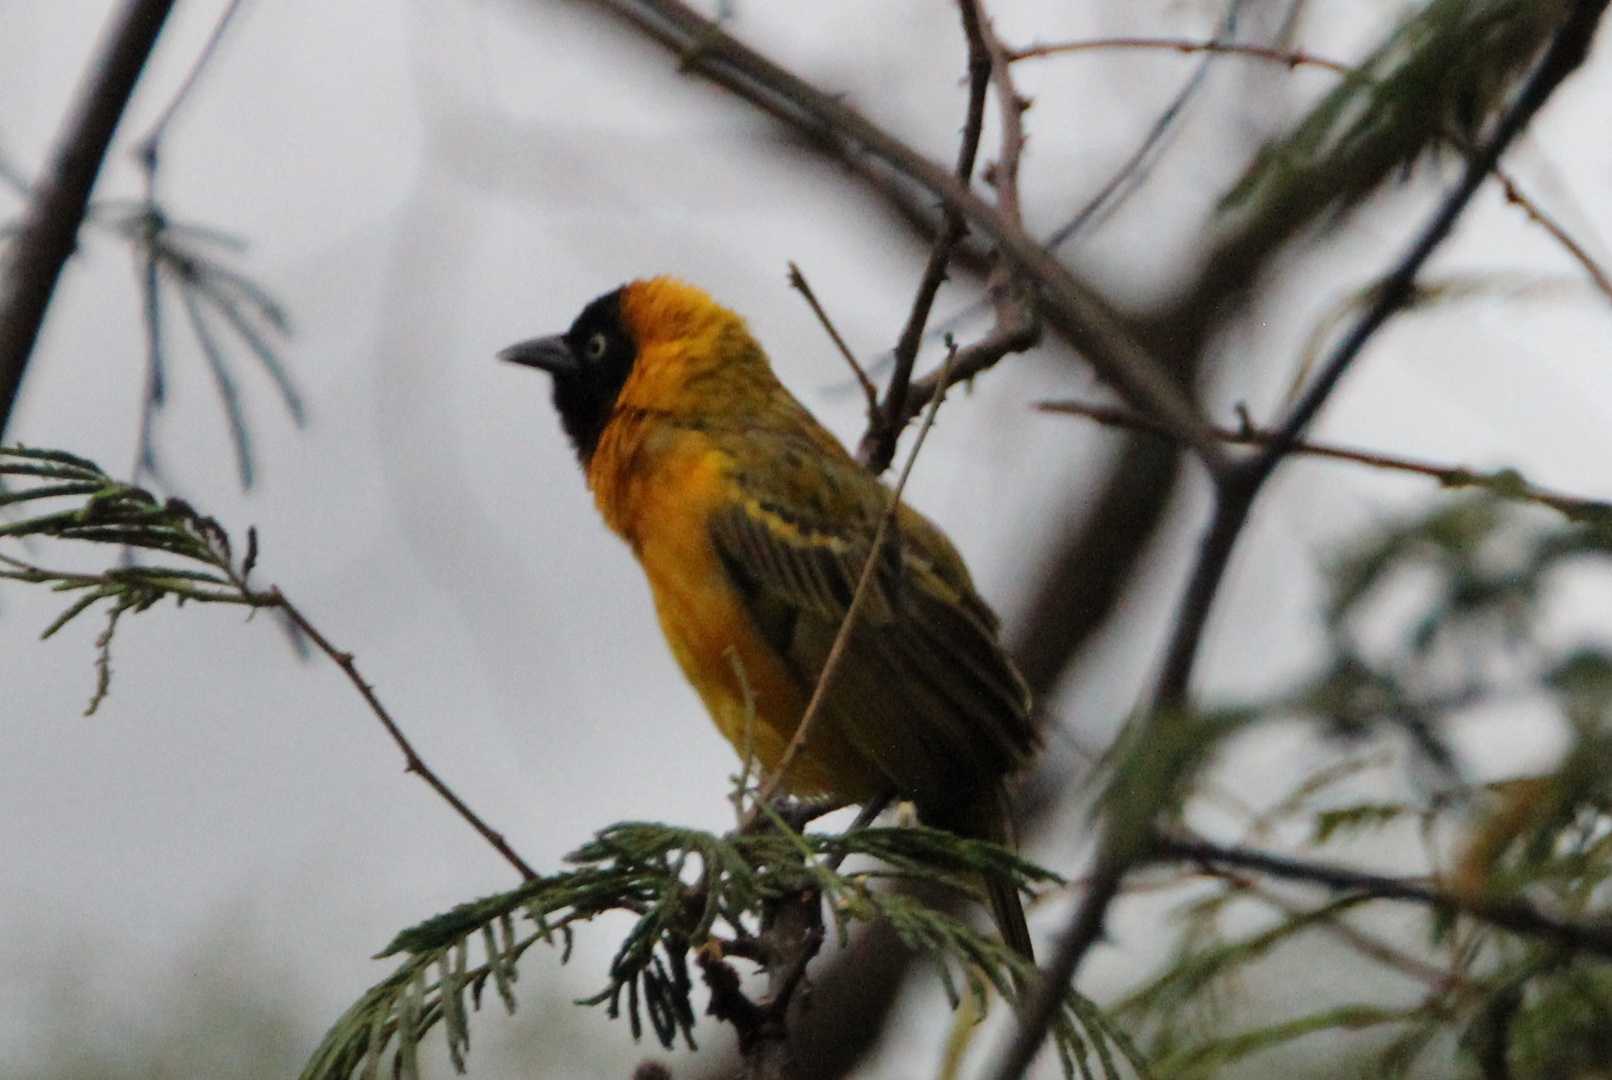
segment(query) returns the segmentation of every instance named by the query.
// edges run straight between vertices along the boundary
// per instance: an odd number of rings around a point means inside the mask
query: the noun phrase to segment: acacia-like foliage
[[[1279,219],[1302,209],[1308,214],[1352,208],[1397,174],[1404,174],[1428,152],[1444,147],[1464,152],[1479,140],[1484,126],[1504,107],[1518,80],[1558,28],[1569,5],[1563,0],[1434,0],[1414,13],[1289,133],[1260,152],[1225,200],[1225,208],[1260,218]]]
[[[178,557],[179,564],[146,565],[131,561],[93,573],[48,569],[0,552],[0,577],[47,585],[60,592],[79,595],[42,633],[45,639],[103,600],[108,624],[97,640],[97,683],[85,714],[94,713],[110,688],[111,644],[122,615],[143,612],[166,597],[184,601],[273,606],[273,597],[255,594],[247,584],[257,556],[256,533],[249,530],[246,551],[237,563],[228,534],[220,524],[176,498],[162,500],[142,488],[115,480],[93,462],[63,451],[0,447],[0,508],[78,499],[77,505],[0,525],[0,538],[47,538],[115,545],[125,550]]]
[[[887,919],[906,945],[932,964],[955,1007],[966,992],[982,1005],[992,991],[1015,1004],[1033,968],[993,935],[919,901],[898,886],[923,882],[982,896],[979,883],[986,877],[1023,883],[1058,884],[1056,876],[995,845],[921,827],[860,829],[842,834],[796,833],[779,821],[770,829],[721,835],[653,823],[624,823],[609,827],[566,859],[574,868],[456,908],[400,933],[380,956],[406,956],[397,970],[356,1002],[329,1032],[309,1063],[302,1080],[379,1076],[386,1057],[401,1077],[417,1077],[420,1038],[440,1022],[453,1063],[461,1069],[469,1046],[468,1017],[490,982],[507,1008],[513,1010],[517,963],[535,942],[560,942],[569,956],[573,926],[613,910],[637,917],[611,960],[607,985],[583,1004],[605,1005],[612,1018],[625,1013],[636,1039],[646,1018],[655,1037],[668,1049],[680,1039],[694,1046],[695,988],[690,967],[699,966],[716,994],[732,982],[712,974],[735,957],[755,959],[768,906],[801,895],[820,899],[843,946],[855,921]],[[1092,1002],[1071,989],[1065,994],[1053,1034],[1065,1075],[1087,1078],[1147,1075],[1140,1055]],[[846,857],[859,857],[860,869],[843,872],[835,867]]]
[[[1333,561],[1325,620],[1329,648],[1317,671],[1290,691],[1237,711],[1243,725],[1314,723],[1338,751],[1247,819],[1245,842],[1297,845],[1291,875],[1279,880],[1259,873],[1256,861],[1191,868],[1182,878],[1181,935],[1173,961],[1116,1007],[1115,1015],[1138,1034],[1158,1077],[1201,1077],[1320,1032],[1355,1033],[1346,1074],[1392,1078],[1454,1062],[1455,1076],[1538,1078],[1577,1075],[1612,1058],[1612,976],[1606,959],[1554,933],[1520,934],[1482,917],[1507,904],[1523,905],[1565,925],[1598,926],[1612,891],[1612,646],[1542,630],[1563,583],[1612,572],[1612,535],[1597,515],[1547,519],[1542,512],[1490,497],[1463,497],[1376,530]],[[1454,736],[1482,709],[1499,700],[1564,733],[1566,746],[1547,770],[1494,782],[1474,782]],[[1339,954],[1350,977],[1326,993],[1306,992],[1307,1007],[1239,1026],[1251,988],[1313,968],[1313,957]],[[1351,844],[1420,868],[1400,877],[1343,881],[1305,872],[1305,862],[1351,850]],[[1420,913],[1382,911],[1381,901],[1407,899],[1378,886],[1402,882],[1429,898]],[[1199,806],[1215,800],[1213,775],[1203,777],[1192,794]],[[1316,904],[1317,885],[1332,895]]]

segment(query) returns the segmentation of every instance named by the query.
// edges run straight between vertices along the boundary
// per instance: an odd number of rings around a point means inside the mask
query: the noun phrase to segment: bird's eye
[[[603,332],[595,332],[587,341],[584,347],[585,358],[590,361],[597,361],[603,358],[607,350],[608,344],[606,336]]]

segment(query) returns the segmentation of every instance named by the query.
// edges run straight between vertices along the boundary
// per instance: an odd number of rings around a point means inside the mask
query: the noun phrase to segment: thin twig
[[[1019,95],[1013,81],[1008,52],[996,35],[993,24],[983,8],[982,0],[966,0],[975,8],[979,34],[990,57],[990,74],[994,87],[1002,131],[1000,156],[987,176],[987,181],[995,188],[997,209],[1006,219],[1019,226],[1023,225],[1018,188],[1020,165],[1025,138],[1022,127],[1022,116],[1030,103]]]
[[[1612,301],[1612,279],[1584,247],[1575,240],[1567,230],[1521,191],[1513,178],[1503,169],[1496,167],[1492,173],[1501,186],[1508,202],[1520,207],[1530,220],[1542,227],[1560,244],[1564,247],[1589,275],[1599,291]]]
[[[281,610],[315,647],[339,667],[363,698],[404,756],[406,772],[417,775],[442,798],[512,866],[528,881],[539,876],[512,848],[501,834],[492,828],[463,801],[423,760],[373,690],[358,671],[352,654],[339,650],[274,586],[262,595],[273,606]]]
[[[1135,37],[1111,37],[1047,44],[1038,44],[1011,51],[1008,57],[1011,62],[1087,51],[1110,50],[1162,50],[1184,54],[1211,53],[1260,59],[1279,63],[1291,68],[1302,66],[1316,66],[1344,75],[1354,74],[1352,66],[1299,50],[1291,50],[1214,40],[1198,40],[1182,38]]]
[[[140,141],[139,154],[143,162],[147,162],[150,169],[155,170],[161,144],[172,121],[197,84],[204,70],[214,57],[227,29],[243,5],[244,0],[231,0],[217,20],[209,36],[178,89],[172,95],[160,116]]]
[[[1250,458],[1215,473],[1216,507],[1201,543],[1199,554],[1181,601],[1145,724],[1174,724],[1183,709],[1208,618],[1240,532],[1265,481],[1292,448],[1371,337],[1414,296],[1415,281],[1423,265],[1449,233],[1500,156],[1560,84],[1583,61],[1608,0],[1580,0],[1568,11],[1549,45],[1479,151],[1469,157],[1462,178],[1444,199],[1415,242],[1377,289],[1376,298],[1336,348],[1321,373],[1274,434],[1273,440]],[[1013,1080],[1024,1075],[1046,1035],[1064,987],[1073,980],[1083,960],[1102,935],[1108,910],[1131,868],[1148,854],[1147,838],[1140,835],[1138,820],[1115,821],[1111,815],[1104,823],[1092,884],[1037,984],[1014,1039],[991,1075],[998,1080]]]
[[[1111,216],[1149,177],[1156,152],[1161,153],[1165,138],[1172,130],[1208,76],[1214,57],[1206,56],[1157,118],[1131,155],[1067,222],[1049,235],[1046,242],[1049,249],[1057,250],[1094,220],[1099,211]],[[1240,12],[1247,0],[1231,0],[1212,41],[1221,42],[1234,32]]]
[[[940,393],[933,398],[889,501],[878,522],[867,557],[850,602],[802,717],[778,766],[760,790],[752,818],[771,800],[805,743],[810,731],[822,709],[828,688],[846,653],[861,610],[869,593],[889,535],[894,527],[902,493],[933,422],[944,395]],[[949,356],[942,373],[951,362]]]
[[[1436,989],[1446,989],[1467,984],[1467,979],[1458,971],[1438,967],[1409,954],[1376,936],[1368,933],[1346,921],[1343,911],[1324,917],[1316,926],[1333,935],[1360,953],[1382,965]],[[1241,893],[1252,896],[1291,917],[1303,917],[1310,914],[1306,908],[1275,892],[1258,879],[1237,873],[1228,867],[1199,861],[1199,868],[1225,880]]]
[[[1299,439],[1290,448],[1290,453],[1324,458],[1428,477],[1448,488],[1474,487],[1552,508],[1570,517],[1612,516],[1612,503],[1544,489],[1528,482],[1511,470],[1484,472],[1461,466],[1449,466],[1377,452]],[[1168,438],[1167,429],[1128,409],[1074,401],[1048,401],[1035,404],[1040,411],[1085,417],[1106,426],[1146,432]],[[1235,445],[1268,446],[1276,437],[1274,432],[1249,426],[1237,429],[1214,426],[1209,429],[1218,438]]]
[[[801,293],[842,356],[850,367],[864,394],[870,424],[874,423],[878,414],[878,391],[837,330],[829,316],[819,302],[797,264],[792,261],[788,263],[789,269],[788,281],[791,286]]]
[[[967,231],[963,215],[949,208],[937,232],[908,317],[895,349],[893,369],[884,400],[872,416],[856,457],[875,474],[883,473],[893,459],[901,431],[915,413],[908,411],[908,391],[919,348],[935,301],[956,248]],[[969,95],[956,166],[957,177],[963,185],[970,186],[983,128],[985,105],[992,72],[991,58],[983,37],[978,10],[974,0],[959,0],[958,5],[968,49]]]
[[[4,530],[14,535],[110,542],[173,554],[208,568],[204,571],[168,565],[127,566],[93,575],[51,571],[0,553],[0,577],[39,583],[53,583],[58,591],[86,591],[45,633],[46,637],[94,603],[105,598],[113,602],[113,619],[124,610],[145,610],[164,596],[209,603],[227,603],[277,611],[344,672],[404,755],[407,771],[418,775],[529,881],[537,876],[506,842],[429,768],[358,670],[352,655],[336,648],[277,587],[255,589],[249,580],[259,558],[256,529],[248,529],[246,550],[236,565],[229,538],[221,526],[177,499],[159,503],[145,491],[113,481],[91,463],[59,453],[46,455],[18,450],[6,453],[55,462],[52,471],[38,472],[38,466],[15,466],[4,471],[47,476],[69,475],[84,485],[107,507],[101,518],[87,517],[89,510],[63,511],[14,523]],[[25,499],[50,498],[71,493],[48,485],[21,494]],[[103,634],[102,656],[108,643]]]
[[[1461,896],[1440,890],[1422,881],[1381,875],[1328,864],[1296,859],[1254,849],[1223,845],[1188,835],[1160,833],[1153,846],[1155,857],[1202,864],[1207,868],[1236,867],[1280,879],[1307,883],[1342,893],[1359,894],[1369,898],[1409,903],[1446,913],[1462,915],[1518,935],[1548,940],[1605,957],[1612,957],[1612,930],[1604,925],[1583,924],[1545,914],[1523,901]]]
[[[0,275],[0,435],[4,434],[27,365],[62,270],[72,254],[102,162],[129,99],[175,0],[127,0],[110,22],[101,47],[56,140],[53,161],[31,196]]]
[[[1279,63],[1291,69],[1302,66],[1317,67],[1351,78],[1364,78],[1365,74],[1356,67],[1302,50],[1281,49],[1226,41],[1170,38],[1116,37],[1036,45],[1013,51],[1009,54],[1010,62],[1087,51],[1123,49],[1165,50],[1184,54],[1205,53],[1237,56]],[[1563,226],[1520,191],[1514,179],[1504,170],[1497,167],[1492,174],[1503,189],[1508,202],[1518,205],[1530,219],[1543,228],[1582,266],[1603,294],[1612,300],[1612,278],[1587,251]],[[1091,211],[1089,206],[1070,225],[1060,229],[1049,239],[1049,246],[1057,247]],[[1092,204],[1100,202],[1114,184],[1110,183]]]

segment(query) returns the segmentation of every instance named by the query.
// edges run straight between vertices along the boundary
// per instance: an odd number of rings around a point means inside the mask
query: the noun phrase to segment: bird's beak
[[[555,375],[577,371],[581,367],[562,336],[548,336],[519,343],[504,349],[497,354],[501,360],[541,369]]]

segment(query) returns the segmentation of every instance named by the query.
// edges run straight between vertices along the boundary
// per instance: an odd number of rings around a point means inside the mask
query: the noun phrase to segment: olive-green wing
[[[998,644],[995,618],[974,592],[959,557],[933,524],[903,507],[883,550],[844,659],[833,677],[820,722],[831,723],[885,774],[900,793],[941,815],[967,793],[993,788],[1028,757],[1036,743],[1026,688]],[[840,500],[839,513],[828,517],[819,507],[781,506],[756,496],[738,502],[711,521],[713,541],[757,625],[809,693],[821,673],[871,551],[872,541],[888,492],[869,477],[836,479],[864,486],[854,501]]]

